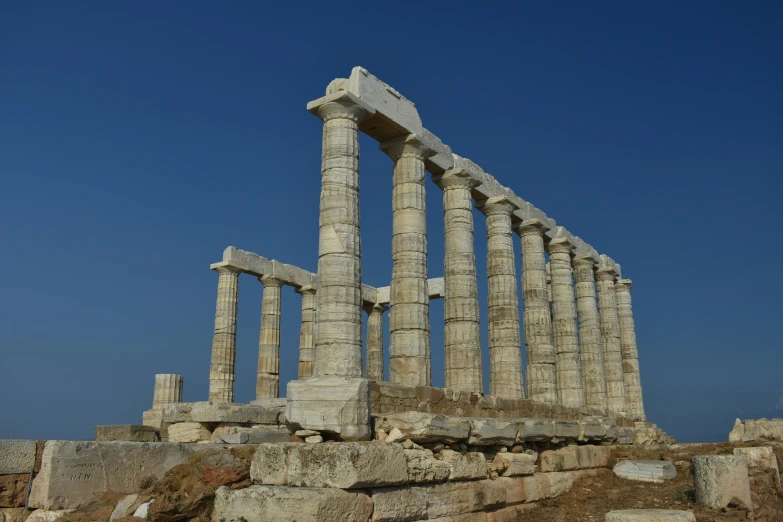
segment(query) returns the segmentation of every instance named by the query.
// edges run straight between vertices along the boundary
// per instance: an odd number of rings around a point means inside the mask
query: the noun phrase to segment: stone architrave
[[[552,327],[549,302],[547,292],[543,235],[550,228],[539,219],[535,218],[525,220],[516,228],[521,237],[522,267],[523,310],[525,339],[527,350],[527,398],[550,403],[557,403],[557,392],[555,358],[555,352],[552,343]]]
[[[607,408],[614,413],[626,413],[626,408],[620,335],[620,330],[615,293],[615,280],[618,275],[614,267],[599,268],[596,272],[603,352],[604,371],[607,393]]]
[[[621,343],[623,374],[627,412],[641,420],[646,420],[644,409],[635,328],[630,293],[633,282],[629,279],[620,279],[615,285]]]
[[[410,134],[381,143],[380,147],[394,162],[392,208],[393,231],[392,244],[393,269],[390,287],[390,383],[430,386],[431,380],[429,306],[427,255],[428,249],[426,223],[425,174],[424,160],[434,154],[417,136]]]
[[[587,407],[603,410],[607,409],[606,389],[600,324],[596,296],[595,276],[594,272],[597,260],[589,255],[578,255],[573,258],[573,262],[578,318],[578,334],[582,368],[585,403]]]
[[[571,263],[573,246],[567,238],[557,238],[550,241],[548,248],[550,263],[552,298],[553,336],[556,359],[557,384],[559,403],[571,407],[585,406],[585,401],[582,377],[582,370],[577,332],[577,317]]]
[[[486,199],[479,207],[486,216],[487,236],[487,266],[488,292],[487,303],[490,373],[490,396],[518,399],[525,399],[522,371],[518,289],[515,261],[516,254],[514,248],[511,215],[518,207],[504,196]]]
[[[300,334],[298,373],[298,379],[310,378],[313,374],[315,358],[315,335],[316,313],[316,288],[308,285],[297,289],[296,292],[302,296],[302,314]]]
[[[371,307],[367,307],[368,318],[367,323],[367,332],[366,349],[367,353],[366,362],[366,376],[370,381],[379,382],[383,382],[384,378],[383,328],[383,313],[388,309],[385,305],[377,303]]]
[[[168,404],[182,402],[183,378],[181,375],[171,374],[155,374],[155,382],[152,408],[156,410],[162,409]]]
[[[234,403],[235,366],[236,352],[236,330],[238,303],[238,280],[241,270],[230,266],[215,267],[219,275],[210,371],[209,400],[215,403]]]
[[[432,178],[443,191],[445,235],[444,270],[445,291],[444,304],[445,331],[444,335],[445,383],[446,388],[471,392],[483,393],[482,357],[481,353],[477,275],[475,255],[471,189],[479,185],[466,170],[453,169]]]
[[[279,397],[279,358],[281,314],[281,293],[283,282],[279,279],[269,276],[263,276],[259,279],[263,286],[261,324],[259,340],[259,350],[256,387],[256,399],[275,398]]]

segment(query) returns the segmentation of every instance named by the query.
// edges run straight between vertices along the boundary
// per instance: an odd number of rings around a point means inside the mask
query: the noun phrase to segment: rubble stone
[[[534,474],[536,466],[537,455],[531,455],[523,453],[513,453],[507,452],[505,453],[497,453],[493,462],[499,467],[503,469],[502,474],[503,477],[511,477],[529,475]]]
[[[443,415],[412,411],[402,413],[379,416],[375,422],[375,429],[382,429],[388,433],[394,428],[398,429],[408,438],[417,443],[426,442],[442,442],[449,443],[467,439],[470,432],[470,422],[465,419]]]
[[[408,482],[413,483],[442,482],[448,479],[451,469],[449,463],[434,458],[431,453],[423,450],[410,449],[403,451],[407,462]]]
[[[442,461],[448,464],[450,468],[449,481],[462,480],[468,480],[483,479],[487,477],[487,464],[486,459],[482,453],[470,452],[464,454],[451,450],[443,450],[439,455]]]

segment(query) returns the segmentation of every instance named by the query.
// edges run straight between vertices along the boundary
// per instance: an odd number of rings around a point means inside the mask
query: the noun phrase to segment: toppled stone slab
[[[605,446],[586,445],[582,446],[571,445],[557,450],[544,451],[540,455],[540,470],[543,472],[552,472],[596,468],[608,468],[611,458],[612,448]]]
[[[286,424],[291,431],[306,429],[339,436],[343,440],[370,440],[370,408],[369,381],[361,378],[327,377],[313,377],[305,380],[290,381],[287,386],[288,401],[285,411]]]
[[[375,430],[381,429],[389,433],[395,427],[408,438],[417,443],[426,442],[456,442],[468,439],[470,432],[470,423],[467,419],[423,412],[410,411],[408,412],[378,416],[375,420]]]
[[[627,460],[616,463],[612,471],[619,477],[631,480],[647,482],[661,483],[676,477],[676,469],[672,462],[666,461],[644,460]]]
[[[143,442],[155,442],[160,440],[158,430],[151,426],[128,424],[120,425],[100,425],[95,427],[95,433],[96,441],[120,441]]]
[[[274,521],[279,522],[367,522],[373,510],[373,502],[365,492],[351,492],[336,488],[284,487],[255,485],[241,490],[231,490],[223,486],[216,491],[213,520],[260,522]]]
[[[404,484],[408,481],[407,461],[403,450],[400,446],[378,442],[345,442],[343,443],[317,444],[283,443],[260,445],[254,456],[251,466],[251,478],[254,483],[269,485],[281,485],[305,487],[327,487],[348,489],[355,488],[389,486]]]
[[[270,405],[254,404],[215,404],[208,402],[196,402],[192,403],[174,403],[166,405],[163,411],[163,422],[168,424],[181,423],[234,423],[257,424],[277,424],[279,415],[283,412],[283,408],[278,401]]]
[[[742,503],[747,509],[752,509],[752,505],[746,457],[740,455],[703,455],[692,458],[692,467],[694,479],[696,500],[699,504],[718,509],[724,508],[736,500]]]
[[[0,441],[0,474],[30,473],[34,470],[36,455],[36,440],[4,439]]]
[[[182,422],[169,425],[167,429],[168,442],[177,443],[193,443],[211,440],[211,432],[202,424],[198,422]]]
[[[407,464],[408,479],[409,483],[443,482],[447,480],[451,472],[451,468],[448,463],[434,458],[431,452],[413,449],[405,449],[404,452]]]
[[[511,446],[516,442],[518,431],[518,421],[514,420],[500,419],[481,419],[475,418],[469,420],[470,426],[469,445],[500,445]]]
[[[449,478],[450,481],[483,479],[487,478],[487,463],[483,453],[471,452],[462,453],[451,450],[443,450],[440,454],[441,461],[447,463],[450,469]]]
[[[607,513],[605,517],[605,522],[697,522],[693,512],[676,510],[652,509],[632,509],[630,510],[618,510]]]

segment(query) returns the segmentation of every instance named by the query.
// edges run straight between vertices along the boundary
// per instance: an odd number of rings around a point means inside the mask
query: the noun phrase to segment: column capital
[[[393,161],[397,161],[403,157],[411,157],[422,161],[436,154],[436,152],[423,143],[419,137],[415,134],[408,134],[379,143],[380,150],[387,154]]]
[[[373,312],[384,314],[389,308],[386,304],[378,303],[372,304],[366,301],[363,305],[364,310],[368,315]]]
[[[571,242],[567,237],[562,237],[553,239],[549,242],[547,246],[547,250],[550,254],[555,253],[565,253],[573,255],[574,250],[574,246]]]
[[[550,227],[544,223],[538,218],[534,218],[530,219],[527,219],[518,224],[515,229],[520,236],[537,235],[541,237],[548,231],[550,230]]]
[[[346,91],[338,91],[308,103],[307,110],[318,117],[325,122],[329,120],[338,118],[351,120],[358,123],[364,119],[375,114],[375,110],[365,105],[358,97],[351,93]]]
[[[632,288],[632,279],[621,279],[616,281],[615,286],[616,291],[620,291],[629,292]]]
[[[271,274],[267,274],[262,276],[258,278],[261,283],[264,287],[270,287],[277,288],[281,287],[284,283],[284,281],[275,277],[275,276]]]
[[[219,264],[214,264],[209,267],[213,270],[217,272],[221,275],[228,274],[234,274],[238,275],[244,272],[242,269],[234,266]]]
[[[599,281],[614,281],[618,275],[614,267],[607,267],[603,268],[596,269],[596,279]]]
[[[307,294],[308,295],[315,295],[318,288],[313,285],[306,285],[299,287],[295,288],[295,292],[303,295]]]
[[[591,254],[578,254],[573,257],[573,265],[579,267],[583,266],[587,266],[591,268],[595,268],[598,264],[598,260]]]
[[[456,188],[467,189],[469,190],[481,184],[481,182],[472,177],[467,170],[458,168],[456,169],[451,169],[441,174],[432,175],[432,179],[443,191]]]
[[[496,215],[509,216],[520,207],[511,201],[505,196],[495,196],[482,201],[476,202],[476,207],[480,210],[487,216],[492,216]]]

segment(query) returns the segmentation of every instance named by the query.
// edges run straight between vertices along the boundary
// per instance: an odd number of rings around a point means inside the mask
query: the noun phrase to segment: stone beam
[[[432,278],[428,279],[429,300],[444,298],[445,294],[444,277]],[[390,300],[390,286],[380,287],[376,289],[371,289],[377,292],[377,297],[375,303],[382,304],[389,304]],[[362,293],[362,297],[365,302],[369,302],[365,297],[365,292],[363,288]],[[367,295],[369,298],[369,291]]]

